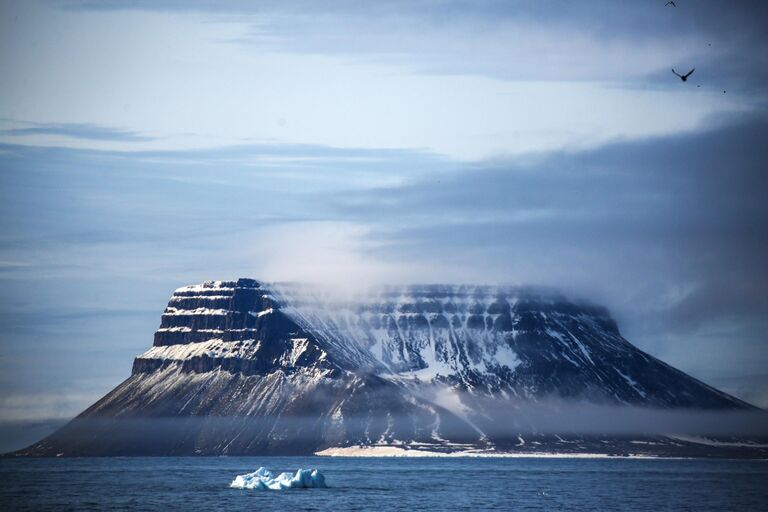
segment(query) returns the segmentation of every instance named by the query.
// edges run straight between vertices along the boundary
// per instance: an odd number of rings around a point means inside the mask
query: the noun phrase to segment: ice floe
[[[254,472],[237,476],[229,486],[233,488],[265,490],[277,490],[299,488],[326,488],[324,475],[316,469],[298,469],[295,474],[284,472],[276,476],[275,474],[263,467],[260,468]]]

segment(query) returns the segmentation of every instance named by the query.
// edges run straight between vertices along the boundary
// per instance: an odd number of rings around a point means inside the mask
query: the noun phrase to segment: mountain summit
[[[476,452],[523,451],[682,454],[704,445],[679,438],[658,436],[634,437],[577,433],[564,426],[562,433],[541,426],[525,412],[529,404],[584,404],[621,408],[637,407],[667,410],[749,410],[751,406],[713,388],[639,350],[623,338],[606,308],[568,300],[553,291],[532,288],[446,285],[381,287],[364,294],[341,297],[318,288],[287,284],[264,284],[248,278],[235,281],[212,281],[176,289],[164,311],[151,348],[134,359],[132,375],[62,429],[18,454],[38,455],[305,454],[331,448],[389,446],[440,452],[471,451]],[[732,455],[738,443],[723,443],[732,447],[721,453]],[[705,452],[711,454],[714,445],[708,443]]]

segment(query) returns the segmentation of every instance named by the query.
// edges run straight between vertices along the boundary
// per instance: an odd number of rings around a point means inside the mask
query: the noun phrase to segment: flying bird
[[[676,7],[675,1],[671,0],[669,1],[665,4],[665,6],[669,6],[670,5],[674,7]]]
[[[672,72],[677,76],[684,82],[686,82],[688,78],[695,70],[695,68],[692,68],[687,74],[683,75],[681,75],[674,70],[674,68],[672,68]]]

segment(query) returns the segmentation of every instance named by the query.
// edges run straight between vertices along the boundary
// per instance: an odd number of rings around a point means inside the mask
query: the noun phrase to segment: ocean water
[[[386,510],[403,511],[426,510],[554,510],[751,511],[768,510],[768,461],[593,459],[481,459],[475,458],[445,459],[285,457],[180,457],[176,458],[106,458],[0,459],[0,510],[156,510],[161,511],[268,510]],[[279,471],[318,467],[325,475],[329,489],[299,489],[283,491],[252,491],[229,488],[235,475],[253,471],[260,466]]]

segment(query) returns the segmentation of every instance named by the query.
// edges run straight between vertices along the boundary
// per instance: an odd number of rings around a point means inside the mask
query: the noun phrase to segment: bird
[[[683,75],[681,75],[674,70],[674,68],[672,68],[672,72],[677,76],[684,82],[686,82],[688,78],[695,70],[695,68],[692,68],[687,74]]]
[[[665,6],[669,6],[670,5],[674,7],[676,7],[675,1],[671,0],[669,1],[665,4]]]

